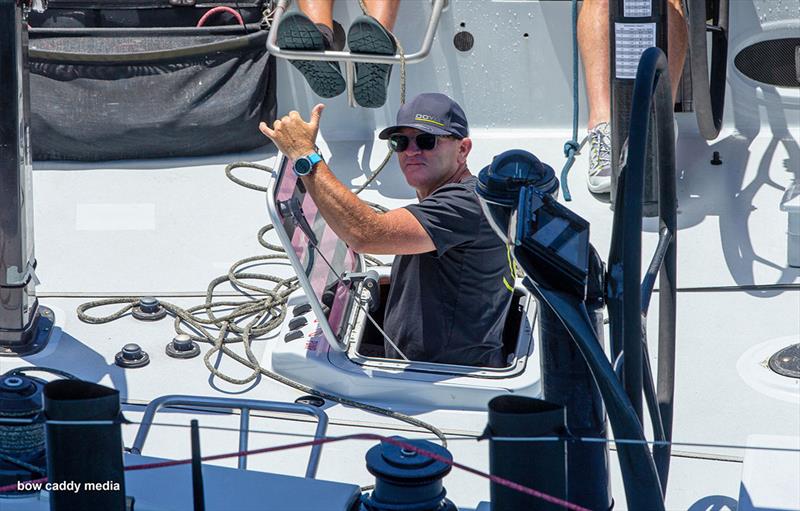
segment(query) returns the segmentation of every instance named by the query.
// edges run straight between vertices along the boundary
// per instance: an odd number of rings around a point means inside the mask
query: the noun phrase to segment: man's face
[[[448,179],[465,163],[469,149],[468,139],[461,140],[450,137],[438,137],[434,148],[429,150],[421,150],[417,145],[415,137],[423,132],[413,128],[403,127],[395,133],[409,137],[409,144],[406,150],[398,154],[399,165],[409,185],[416,189],[419,195],[426,196]]]

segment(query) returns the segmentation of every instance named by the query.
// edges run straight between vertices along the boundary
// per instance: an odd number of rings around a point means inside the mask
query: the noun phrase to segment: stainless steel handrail
[[[155,399],[148,404],[131,450],[132,454],[140,454],[144,445],[155,415],[162,408],[168,406],[200,406],[208,408],[214,408],[237,409],[241,410],[239,452],[247,450],[247,441],[250,410],[259,410],[295,414],[301,414],[315,417],[318,423],[315,432],[315,440],[324,437],[327,429],[328,421],[327,414],[318,408],[309,405],[247,399],[220,398],[184,395],[167,395]],[[313,445],[304,477],[315,478],[321,454],[322,445]],[[246,469],[246,456],[239,456],[238,469]]]
[[[267,43],[267,50],[276,57],[294,60],[321,60],[330,61],[396,64],[401,62],[400,55],[374,55],[337,51],[312,51],[282,50],[276,44],[278,27],[287,8],[290,0],[279,0],[273,15],[273,19]],[[447,0],[432,0],[433,4],[431,14],[421,48],[416,52],[405,56],[405,62],[410,64],[420,62],[429,55],[440,17]],[[348,82],[352,76],[348,71]]]

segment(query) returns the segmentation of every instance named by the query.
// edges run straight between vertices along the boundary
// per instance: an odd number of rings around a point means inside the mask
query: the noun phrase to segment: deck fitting
[[[140,345],[133,343],[129,343],[124,346],[121,351],[116,354],[115,359],[116,366],[117,365],[124,368],[137,368],[145,366],[150,363],[149,355],[141,349]]]
[[[138,305],[134,307],[131,312],[134,318],[146,321],[153,321],[161,319],[165,317],[167,313],[166,310],[155,297],[142,297],[139,301]]]
[[[793,378],[800,378],[800,343],[788,346],[782,349],[770,357],[768,364],[769,368],[774,372],[782,376]]]
[[[186,359],[193,358],[200,354],[200,348],[198,344],[192,340],[188,334],[180,334],[175,336],[173,340],[169,343],[167,345],[165,349],[167,355],[173,358],[182,359]]]

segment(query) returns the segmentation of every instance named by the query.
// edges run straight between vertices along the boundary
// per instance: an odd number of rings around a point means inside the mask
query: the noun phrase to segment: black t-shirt
[[[396,256],[392,269],[392,278],[386,308],[384,327],[386,333],[410,360],[492,367],[505,366],[502,354],[502,334],[506,313],[513,295],[503,282],[504,277],[512,284],[506,248],[485,219],[474,191],[478,179],[473,176],[461,182],[444,185],[420,202],[406,207],[417,219],[433,241],[436,250],[428,253]],[[387,357],[400,358],[395,350],[385,341]]]

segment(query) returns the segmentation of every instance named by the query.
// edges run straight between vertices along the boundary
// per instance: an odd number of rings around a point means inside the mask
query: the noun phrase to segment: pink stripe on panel
[[[334,334],[338,334],[340,329],[340,325],[345,308],[348,296],[348,289],[340,283],[337,287],[334,299],[328,319],[329,324],[333,330]]]
[[[295,189],[298,177],[294,173],[289,171],[289,167],[294,163],[290,161],[282,173],[281,178],[276,196],[276,201],[285,201],[292,197]]]

